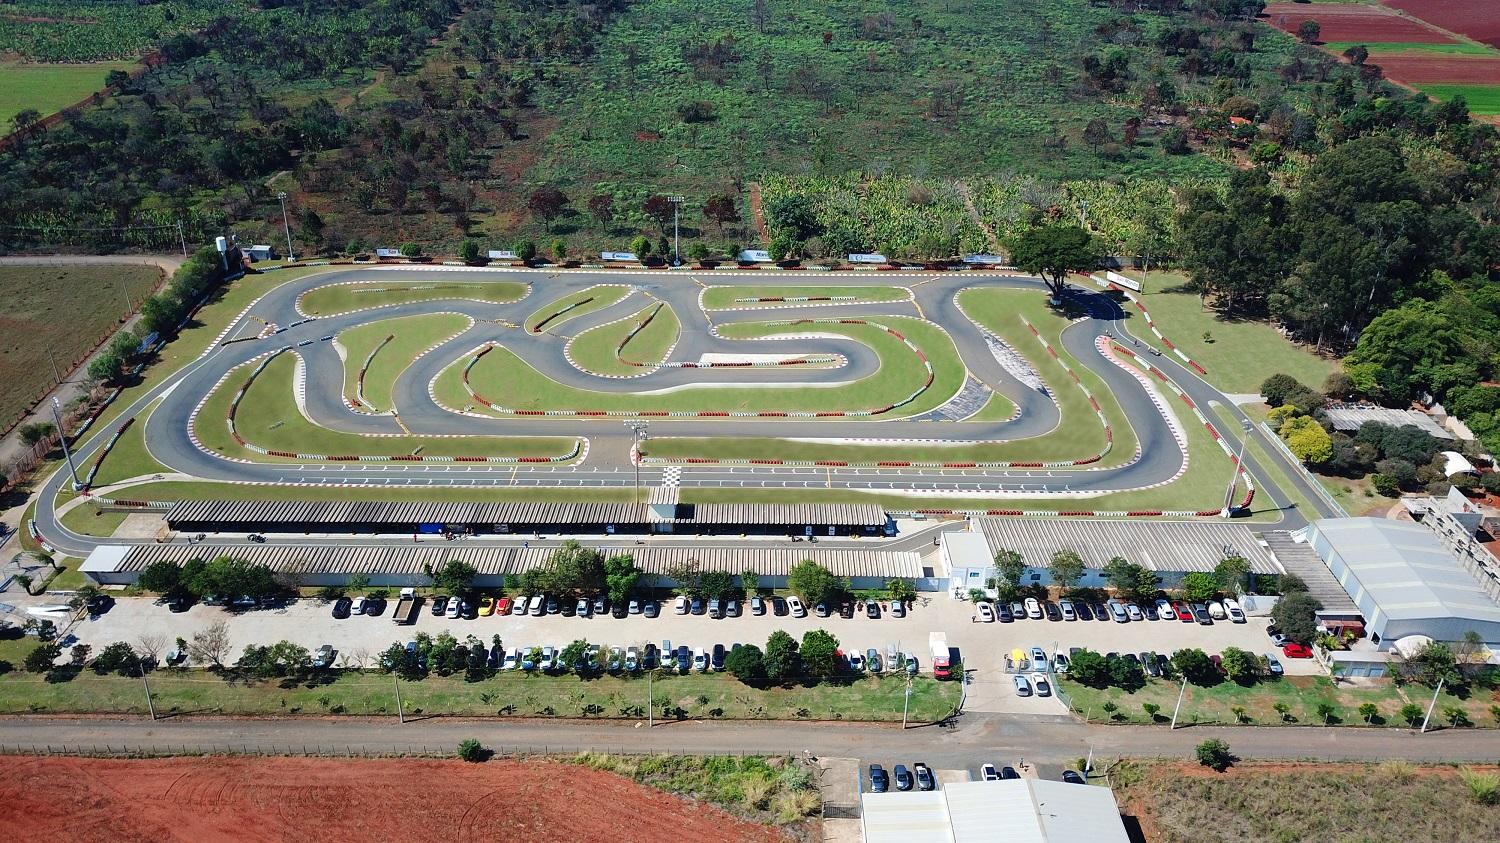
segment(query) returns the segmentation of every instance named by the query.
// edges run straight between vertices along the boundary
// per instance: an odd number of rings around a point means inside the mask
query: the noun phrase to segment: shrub
[[[1469,792],[1471,797],[1478,803],[1484,805],[1491,805],[1500,804],[1500,774],[1492,772],[1482,772],[1470,767],[1464,767],[1459,770],[1459,777]]]
[[[477,739],[466,739],[459,744],[457,752],[459,758],[470,763],[478,763],[487,760],[489,754]]]
[[[404,257],[416,257],[421,255],[423,250],[420,244],[413,242],[408,242],[401,245],[400,252]]]
[[[1412,763],[1404,759],[1393,758],[1383,761],[1377,768],[1382,777],[1394,783],[1404,783],[1415,777],[1416,769]]]
[[[1227,770],[1236,760],[1227,743],[1219,739],[1209,739],[1198,744],[1195,750],[1196,757],[1200,764],[1221,773]]]
[[[1410,726],[1415,727],[1420,726],[1424,718],[1425,711],[1421,706],[1414,703],[1405,703],[1400,710],[1400,718]]]

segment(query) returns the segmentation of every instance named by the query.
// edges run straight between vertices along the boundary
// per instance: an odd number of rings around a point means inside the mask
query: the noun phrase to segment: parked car
[[[860,673],[864,671],[865,663],[864,656],[856,650],[846,655],[846,662],[851,673]]]
[[[1087,784],[1086,780],[1081,774],[1076,771],[1070,769],[1062,772],[1062,781],[1074,784]]]
[[[529,595],[521,594],[516,599],[512,611],[514,615],[525,616],[529,614],[530,599]]]
[[[1093,605],[1094,616],[1097,621],[1107,622],[1112,620],[1112,615],[1108,608],[1104,602],[1096,601]]]
[[[1064,621],[1075,621],[1079,618],[1071,599],[1063,598],[1058,601],[1058,607]]]
[[[1128,616],[1130,621],[1139,622],[1146,620],[1144,614],[1139,606],[1134,603],[1125,603],[1124,608]]]
[[[651,670],[656,668],[659,662],[659,651],[656,645],[648,643],[644,647],[641,652],[639,660],[639,664],[642,669]]]
[[[318,648],[313,657],[312,662],[313,667],[319,669],[325,669],[332,666],[335,651],[331,645],[325,644]]]
[[[997,768],[992,763],[984,763],[980,769],[981,781],[997,781],[1001,779]]]
[[[488,595],[484,595],[479,598],[477,610],[478,616],[485,617],[493,616],[495,609],[495,597]]]
[[[924,762],[916,762],[913,767],[918,789],[924,791],[931,791],[935,789],[936,785],[935,778],[930,768]]]
[[[529,672],[537,669],[537,663],[534,652],[534,648],[529,647],[521,649],[520,662],[522,670]]]
[[[352,601],[347,597],[340,597],[333,602],[332,611],[332,617],[336,619],[346,619],[351,616]]]
[[[688,597],[679,594],[674,600],[674,613],[680,615],[684,615],[688,613],[689,607]]]
[[[1176,620],[1176,614],[1170,602],[1165,599],[1159,599],[1155,601],[1155,606],[1159,617],[1164,620]]]
[[[1040,603],[1036,598],[1026,598],[1024,604],[1026,616],[1030,619],[1041,619],[1045,616]]]
[[[735,599],[727,599],[724,605],[726,617],[737,618],[741,616],[741,605],[739,600]]]
[[[1110,615],[1115,622],[1122,623],[1126,623],[1130,619],[1124,604],[1120,601],[1112,598],[1107,604]]]
[[[877,649],[873,648],[869,648],[865,654],[867,666],[870,672],[877,674],[883,672],[884,666],[881,656]]]
[[[995,614],[989,603],[982,602],[977,604],[976,609],[976,617],[979,622],[990,623],[995,621]]]
[[[1274,653],[1269,652],[1265,654],[1269,674],[1273,676],[1280,676],[1284,674],[1284,668]]]
[[[1192,611],[1192,615],[1196,622],[1202,625],[1212,625],[1212,619],[1207,605],[1203,603],[1195,603],[1191,605]]]
[[[1047,620],[1055,622],[1062,621],[1063,617],[1059,608],[1056,604],[1049,600],[1044,602],[1043,606]]]
[[[517,648],[506,655],[503,660],[500,669],[505,670],[513,670],[518,668],[521,660],[521,648]]]
[[[351,605],[351,614],[356,615],[361,615],[365,614],[368,599],[362,595],[353,599]],[[187,611],[185,607],[180,611]],[[172,611],[178,611],[175,607]]]
[[[727,652],[723,644],[715,644],[712,649],[711,658],[712,669],[717,672],[724,670],[725,657]]]
[[[1195,620],[1194,614],[1189,605],[1183,601],[1174,601],[1172,605],[1178,620],[1184,623],[1193,623]]]
[[[1227,619],[1227,614],[1222,603],[1218,601],[1209,601],[1206,605],[1211,618],[1215,620],[1223,620]]]
[[[893,773],[895,780],[897,791],[910,791],[914,785],[914,781],[910,773],[904,765],[898,764],[893,768]]]
[[[1028,656],[1032,664],[1038,668],[1045,670],[1048,663],[1047,657],[1043,649],[1037,645],[1030,648]]]
[[[788,601],[780,597],[774,597],[770,600],[774,616],[782,617],[789,615],[789,605]]]
[[[456,619],[460,617],[461,609],[461,601],[456,597],[448,599],[444,614],[447,619]]]
[[[380,616],[383,612],[386,606],[387,602],[386,598],[377,595],[366,597],[365,614],[369,616]]]
[[[679,672],[683,674],[689,673],[691,668],[692,655],[690,649],[685,645],[681,645],[677,648],[676,655],[676,659]]]
[[[538,666],[545,671],[553,671],[558,665],[558,661],[559,652],[554,647],[547,645],[542,648]]]
[[[1017,620],[1025,619],[1027,616],[1027,610],[1025,604],[1021,601],[1012,601],[1009,606],[1012,616]]]
[[[889,788],[889,776],[880,764],[871,764],[869,768],[869,774],[871,789],[872,792],[879,793],[886,792]]]
[[[513,603],[510,597],[501,597],[496,601],[495,610],[495,614],[501,616],[507,616],[511,614]]]
[[[188,655],[185,649],[174,645],[174,646],[168,649],[164,655],[164,660],[167,665],[177,665],[187,662]]]
[[[706,610],[706,602],[701,598],[690,598],[689,609],[691,615],[704,615]]]
[[[868,600],[865,605],[866,615],[868,619],[879,619],[881,615],[879,602],[874,600]]]
[[[528,602],[528,606],[529,614],[533,616],[540,616],[544,614],[545,600],[544,596],[540,595],[533,595]]]
[[[793,616],[799,618],[805,618],[808,612],[801,602],[799,598],[795,596],[790,596],[787,600],[788,605]]]
[[[609,612],[610,616],[616,619],[623,619],[627,617],[628,613],[628,606],[622,601],[611,606]]]
[[[766,608],[764,599],[758,595],[750,597],[750,608],[752,615],[761,616],[766,613]],[[873,765],[871,769],[878,769],[878,765]]]
[[[889,606],[890,615],[894,618],[904,618],[906,611],[905,604],[900,601],[892,601]]]
[[[1156,610],[1156,604],[1148,600],[1141,604],[1141,610],[1146,616],[1146,620],[1151,621],[1157,621],[1161,620],[1161,613]]]
[[[560,606],[559,598],[554,595],[548,595],[544,600],[545,611],[541,614],[550,615],[558,614]]]
[[[643,616],[647,618],[658,618],[660,609],[658,601],[651,599],[644,600],[642,611]]]
[[[700,647],[695,652],[693,658],[693,668],[699,672],[707,672],[709,668],[709,656],[705,649]]]
[[[1016,771],[1014,767],[1006,765],[1002,767],[1000,773],[1000,778],[1003,780],[1012,780],[1021,778],[1020,774]]]
[[[1036,696],[1041,697],[1047,697],[1051,695],[1050,685],[1045,674],[1039,672],[1031,673],[1030,679],[1035,691]]]
[[[617,673],[624,667],[625,655],[623,649],[618,646],[611,646],[608,656],[607,669],[609,673]]]
[[[1303,659],[1312,658],[1312,651],[1308,646],[1295,642],[1289,642],[1282,646],[1282,653],[1288,658]]]
[[[845,600],[839,602],[838,611],[841,617],[845,619],[851,619],[854,615],[854,604],[852,600]]]
[[[1236,600],[1227,598],[1222,601],[1224,609],[1230,620],[1234,623],[1247,623],[1247,618],[1241,607]]]
[[[1032,688],[1026,677],[1016,673],[1012,678],[1017,696],[1032,696]]]
[[[721,620],[724,616],[721,602],[719,598],[710,598],[707,607],[707,614],[712,618]]]
[[[816,617],[823,618],[829,617],[831,613],[826,601],[818,601],[814,606],[813,611]]]
[[[1053,670],[1056,674],[1063,675],[1067,674],[1070,667],[1071,662],[1068,655],[1058,651],[1053,657],[1052,661],[1053,665]]]
[[[1014,621],[1015,617],[1012,612],[1008,603],[1002,602],[996,602],[995,609],[998,620],[1003,623],[1010,623]]]
[[[576,602],[574,610],[577,617],[588,618],[592,615],[592,609],[590,601],[586,598],[580,597]]]
[[[1150,677],[1157,678],[1163,674],[1155,652],[1148,651],[1140,653],[1140,658],[1143,668]]]

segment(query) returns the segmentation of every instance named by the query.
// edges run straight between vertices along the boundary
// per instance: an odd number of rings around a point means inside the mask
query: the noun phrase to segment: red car
[[[1294,642],[1290,642],[1282,646],[1283,653],[1286,657],[1291,658],[1303,659],[1312,658],[1312,652],[1310,648],[1305,645]]]
[[[494,614],[503,616],[511,614],[512,608],[512,602],[510,598],[506,597],[501,597],[496,601]]]
[[[1172,605],[1178,619],[1184,623],[1194,623],[1195,621],[1193,614],[1188,604],[1182,601],[1174,601]]]

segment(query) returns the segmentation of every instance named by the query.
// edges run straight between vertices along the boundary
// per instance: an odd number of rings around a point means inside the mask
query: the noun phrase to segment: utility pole
[[[393,673],[393,679],[395,686],[395,693],[398,711],[398,722],[404,725],[404,709],[401,698],[399,686],[399,676]]]
[[[1445,680],[1441,678],[1435,690],[1431,701],[1424,717],[1420,733],[1424,733],[1427,729],[1429,722]]]
[[[59,440],[72,476],[72,487],[75,492],[83,487],[78,478],[77,470],[72,457],[67,441],[60,410],[60,405],[56,397],[53,397],[51,402]]]
[[[156,715],[152,698],[143,663],[138,662],[138,668],[145,688],[146,700],[151,721],[156,721]]]
[[[640,448],[647,441],[648,435],[649,422],[642,420],[633,420],[625,422],[625,426],[634,433],[634,452],[632,462],[634,466],[634,482],[633,503],[639,504],[639,493],[640,481],[639,476],[641,456]]]
[[[184,223],[180,218],[177,222],[177,224],[182,254],[185,259],[188,255],[185,237],[185,232]]]
[[[654,667],[653,669],[646,671],[647,675],[648,702],[646,707],[648,712],[648,728],[654,728],[654,698],[651,691],[652,677],[655,671]]]
[[[673,266],[680,266],[682,262],[680,254],[680,229],[679,225],[680,209],[685,200],[683,196],[676,194],[668,196],[668,200],[674,205],[674,242],[673,249],[674,253]]]
[[[1169,728],[1169,731],[1175,729],[1175,725],[1177,721],[1179,712],[1184,698],[1188,680],[1184,675],[1182,685]]]
[[[1231,517],[1232,512],[1233,498],[1239,475],[1243,468],[1243,460],[1248,440],[1252,427],[1248,421],[1241,420],[1242,436],[1238,455],[1233,466],[1231,475],[1226,493],[1224,505],[1222,512],[1222,517],[1227,518]]]
[[[902,727],[904,731],[907,728],[910,698],[912,690],[912,678],[908,675],[905,689],[903,711],[903,718]]]
[[[289,226],[289,218],[287,214],[286,205],[287,194],[283,191],[277,193],[277,197],[281,204],[282,213],[288,248],[287,255],[287,261],[291,262],[295,260]]]
[[[50,347],[47,348],[47,353],[54,375],[55,384],[61,384],[63,381],[52,351]]]

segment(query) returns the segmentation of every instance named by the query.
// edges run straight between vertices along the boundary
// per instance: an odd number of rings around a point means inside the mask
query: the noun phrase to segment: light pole
[[[1238,456],[1235,461],[1226,492],[1226,496],[1222,513],[1222,517],[1227,518],[1231,517],[1233,498],[1239,474],[1243,469],[1243,458],[1252,428],[1251,424],[1247,421],[1241,419],[1242,435]]]
[[[672,203],[674,207],[674,240],[673,249],[674,253],[673,266],[680,266],[682,262],[680,255],[680,229],[679,225],[680,215],[680,209],[685,200],[682,195],[673,194],[668,197],[668,201]]]
[[[908,675],[905,688],[905,701],[903,707],[903,720],[902,727],[904,731],[907,727],[910,697],[912,692],[912,678]]]
[[[1087,224],[1086,217],[1089,206],[1088,200],[1080,200],[1080,227],[1086,230],[1087,228]]]
[[[1175,706],[1171,723],[1169,727],[1169,731],[1175,729],[1175,727],[1184,697],[1188,680],[1184,674],[1181,688],[1177,702]]]
[[[72,487],[76,492],[83,486],[78,479],[77,471],[68,445],[60,411],[60,405],[56,397],[53,397],[51,403],[59,440],[72,476]]]
[[[393,674],[393,679],[395,687],[395,694],[398,711],[398,722],[404,725],[404,709],[400,695],[399,682],[399,675]]]
[[[156,720],[156,714],[154,708],[154,704],[144,668],[144,664],[138,661],[138,669],[143,682],[149,714],[152,721]]]
[[[640,448],[647,441],[648,435],[649,422],[642,420],[625,421],[625,426],[634,433],[634,453],[632,461],[634,468],[634,482],[633,503],[639,503],[639,473],[641,456]]]
[[[283,191],[277,193],[277,197],[281,204],[282,213],[288,248],[287,259],[290,262],[295,260],[289,226],[289,218],[287,214],[286,205],[287,194]]]
[[[1436,688],[1432,699],[1429,705],[1419,733],[1424,733],[1427,729],[1429,722],[1445,680],[1441,678]]]

